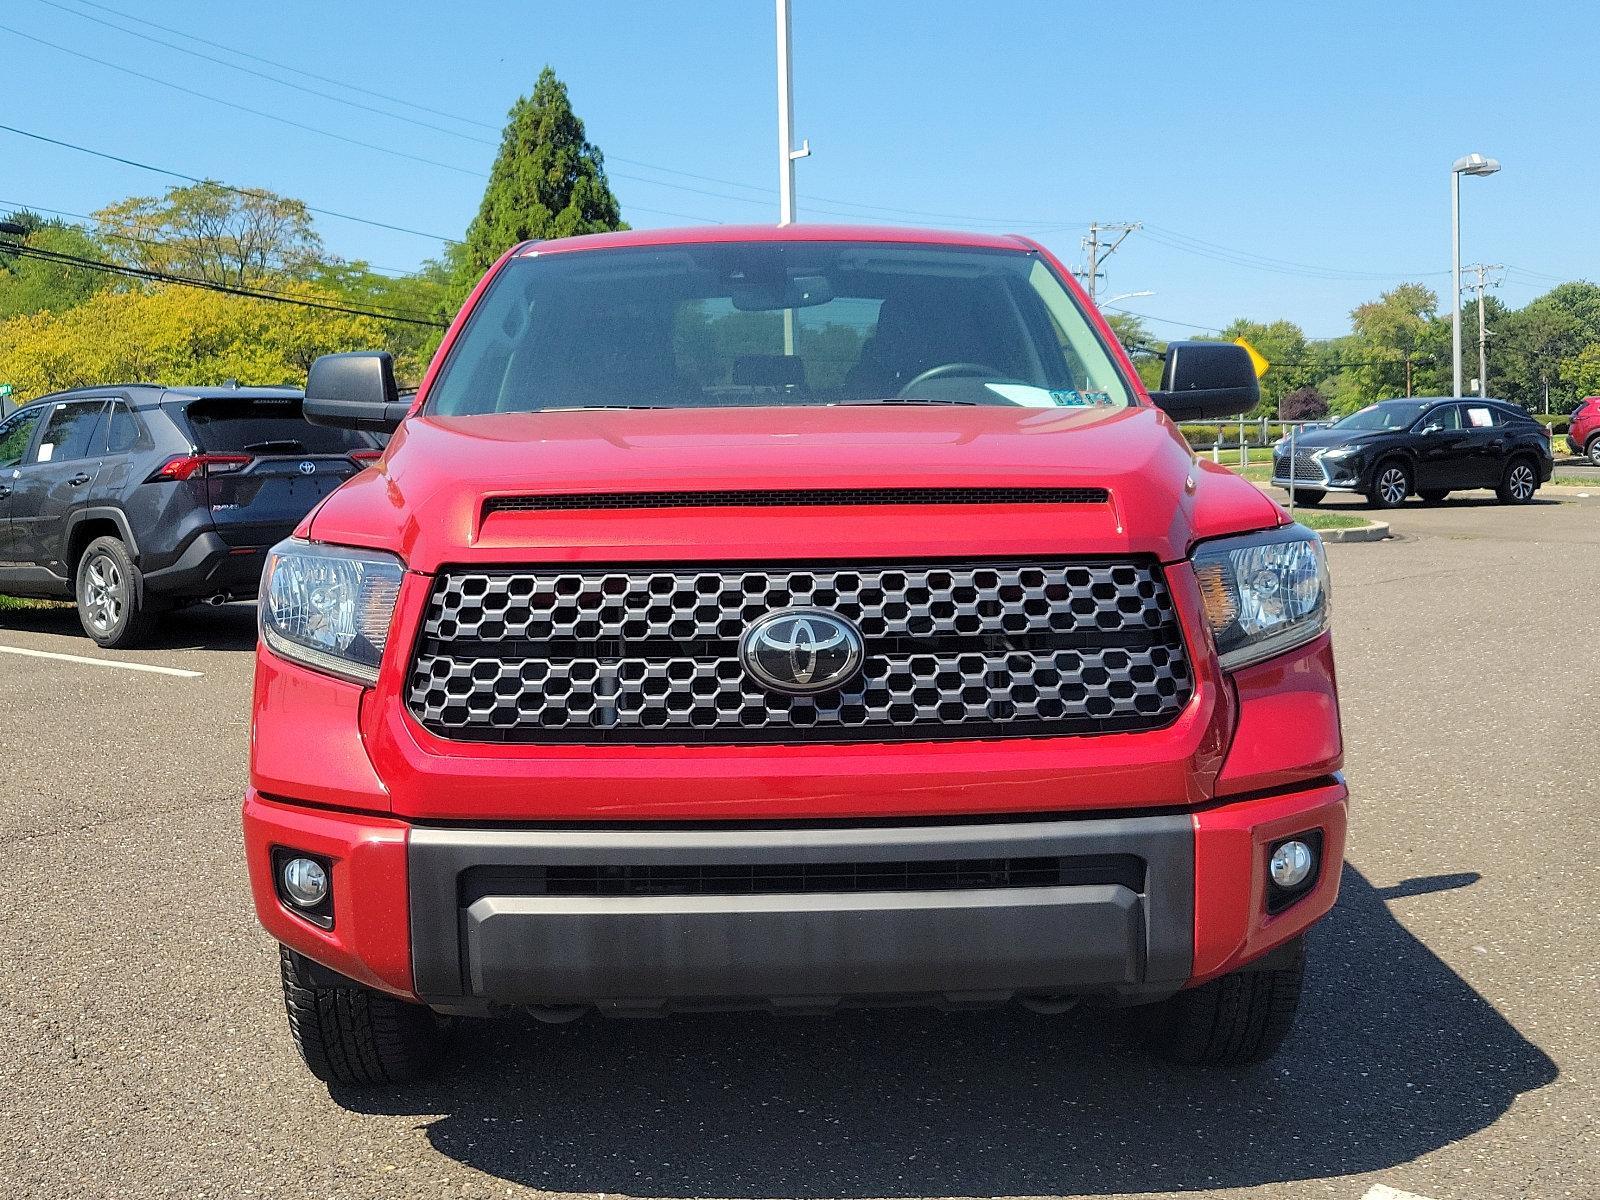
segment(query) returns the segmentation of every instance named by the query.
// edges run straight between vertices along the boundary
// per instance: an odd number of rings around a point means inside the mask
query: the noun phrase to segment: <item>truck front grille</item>
[[[1157,728],[1172,721],[1190,698],[1192,679],[1180,629],[1158,564],[1139,560],[906,564],[892,566],[760,564],[733,568],[667,567],[463,569],[443,572],[435,584],[406,689],[410,711],[431,732],[456,740],[599,744],[895,741],[1089,734]],[[788,608],[830,610],[858,626],[866,648],[859,673],[832,691],[806,696],[768,690],[745,670],[737,645],[748,624],[766,613]]]

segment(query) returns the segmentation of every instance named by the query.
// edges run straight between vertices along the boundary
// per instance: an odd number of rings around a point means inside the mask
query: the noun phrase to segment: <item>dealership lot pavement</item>
[[[1263,1069],[1219,1076],[1170,1068],[1134,1055],[1115,1022],[1090,1014],[885,1012],[821,1018],[717,1017],[547,1026],[516,1020],[466,1028],[456,1064],[441,1080],[385,1095],[330,1094],[300,1069],[283,1027],[272,944],[254,926],[240,863],[236,807],[244,779],[253,610],[239,606],[183,614],[155,650],[109,655],[77,635],[74,613],[0,613],[0,722],[6,749],[0,787],[0,1196],[510,1196],[543,1192],[681,1197],[909,1197],[1182,1194],[1360,1198],[1377,1184],[1440,1200],[1600,1196],[1600,843],[1594,722],[1600,710],[1600,648],[1591,616],[1600,573],[1600,499],[1508,509],[1475,499],[1391,514],[1395,540],[1330,548],[1354,813],[1341,907],[1315,938],[1309,1000],[1287,1052]],[[160,667],[176,675],[7,652],[9,648]]]

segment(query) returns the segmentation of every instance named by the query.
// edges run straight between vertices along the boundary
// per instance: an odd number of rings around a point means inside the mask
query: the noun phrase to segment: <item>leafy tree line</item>
[[[1336,339],[1311,341],[1295,322],[1237,319],[1217,336],[1225,340],[1244,338],[1273,364],[1262,381],[1263,402],[1256,414],[1298,420],[1351,412],[1378,399],[1411,395],[1445,395],[1452,391],[1451,316],[1434,291],[1419,283],[1403,283],[1351,311],[1352,333]],[[1523,405],[1531,412],[1567,413],[1585,396],[1600,394],[1600,286],[1578,280],[1561,284],[1519,309],[1510,309],[1491,296],[1486,299],[1488,394]],[[1462,316],[1464,386],[1469,387],[1478,373],[1478,304],[1464,304]],[[1119,316],[1113,325],[1126,345],[1159,350],[1138,320]]]

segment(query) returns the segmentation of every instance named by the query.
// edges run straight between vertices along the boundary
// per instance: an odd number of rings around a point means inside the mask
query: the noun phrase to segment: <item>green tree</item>
[[[1404,283],[1382,294],[1379,299],[1359,306],[1351,312],[1355,345],[1350,349],[1359,351],[1362,358],[1347,357],[1345,361],[1360,361],[1350,368],[1358,391],[1368,402],[1385,397],[1418,394],[1415,373],[1418,358],[1428,353],[1430,331],[1438,304],[1437,294],[1422,284]]]
[[[418,272],[401,276],[382,275],[363,261],[326,263],[314,271],[309,280],[316,287],[359,307],[417,319],[441,322],[437,328],[395,321],[385,322],[382,347],[394,355],[397,373],[402,382],[419,382],[455,311],[451,303],[454,293],[453,270],[446,261],[427,260]]]
[[[1317,378],[1318,362],[1312,354],[1303,330],[1295,322],[1280,320],[1267,323],[1239,317],[1221,332],[1221,337],[1229,342],[1243,338],[1268,360],[1269,368],[1260,381],[1262,402],[1256,411],[1259,415],[1274,415],[1287,393],[1312,385]]]
[[[0,322],[13,317],[73,308],[109,284],[112,278],[104,272],[6,252],[0,259]],[[84,230],[58,221],[45,221],[30,212],[12,213],[4,219],[24,226],[28,231],[23,240],[32,248],[94,259],[102,257],[99,243]]]
[[[458,286],[468,288],[507,249],[521,240],[558,238],[625,228],[618,203],[607,182],[601,151],[587,140],[582,121],[574,114],[565,86],[548,66],[541,73],[530,97],[521,97],[511,109],[481,206],[467,233]]]
[[[238,287],[273,276],[304,279],[324,262],[323,247],[304,202],[262,190],[229,188],[214,181],[172,188],[162,197],[129,197],[94,214],[107,251],[124,264]]]

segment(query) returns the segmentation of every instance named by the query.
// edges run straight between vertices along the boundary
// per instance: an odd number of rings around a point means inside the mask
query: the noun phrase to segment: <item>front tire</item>
[[[79,559],[75,579],[75,595],[80,621],[87,635],[103,648],[118,649],[136,645],[148,638],[156,617],[142,606],[142,579],[123,542],[116,537],[104,536],[91,541]]]
[[[1392,460],[1378,464],[1374,471],[1367,493],[1369,506],[1382,509],[1391,509],[1399,507],[1410,493],[1412,484],[1409,470],[1403,462]]]
[[[1500,504],[1527,504],[1533,500],[1539,487],[1539,476],[1532,460],[1519,456],[1508,463],[1496,491]]]
[[[1164,1057],[1183,1064],[1225,1067],[1253,1064],[1271,1057],[1280,1047],[1293,1026],[1303,988],[1305,953],[1303,937],[1286,949],[1287,964],[1269,969],[1240,971],[1183,991],[1151,1007],[1143,1014],[1147,1044]]]
[[[430,1073],[440,1059],[441,1039],[438,1017],[425,1006],[408,1003],[348,980],[336,987],[314,981],[310,962],[295,952],[280,945],[282,988],[290,1032],[299,1054],[312,1074],[325,1083],[364,1086],[402,1083]]]

